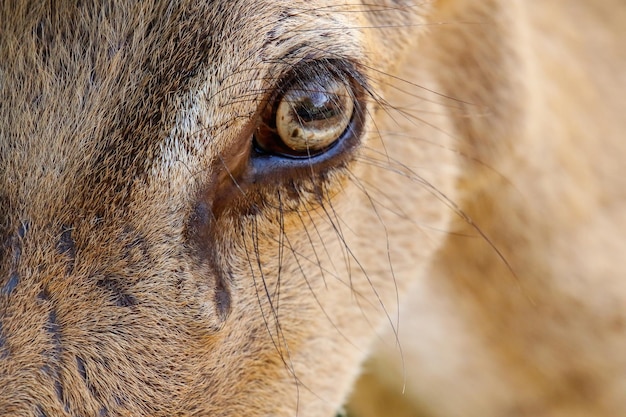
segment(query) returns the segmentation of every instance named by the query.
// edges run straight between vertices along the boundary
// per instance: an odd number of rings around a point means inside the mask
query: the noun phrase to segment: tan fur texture
[[[626,159],[626,98],[626,7],[618,0],[587,2],[520,0],[376,0],[365,2],[239,0],[57,1],[0,1],[0,416],[332,416],[347,401],[354,416],[514,417],[626,416],[626,287],[621,257],[626,251],[626,177],[621,166]],[[260,158],[252,143],[265,113],[290,76],[315,70],[344,78],[355,91],[355,127],[341,145],[310,159]]]

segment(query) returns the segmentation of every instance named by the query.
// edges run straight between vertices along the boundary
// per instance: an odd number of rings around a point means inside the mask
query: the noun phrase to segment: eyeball
[[[299,85],[287,91],[280,102],[276,111],[276,122],[277,132],[284,145],[296,152],[309,152],[316,153],[333,144],[342,134],[346,129],[351,119],[354,107],[352,95],[343,81],[334,79],[313,79],[305,85]]]
[[[305,158],[321,154],[338,142],[349,127],[353,116],[355,105],[355,98],[349,81],[332,71],[306,77],[301,74],[295,80],[275,101],[274,110],[269,116],[270,120],[264,121],[265,127],[260,129],[256,136],[257,145],[266,152],[288,157]]]

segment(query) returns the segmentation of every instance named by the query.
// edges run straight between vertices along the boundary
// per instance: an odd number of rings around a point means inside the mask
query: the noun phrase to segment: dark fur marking
[[[209,227],[214,217],[210,208],[204,201],[202,201],[196,205],[194,212],[193,222],[197,224],[197,226],[202,227]]]
[[[7,358],[9,355],[8,346],[7,348],[6,344],[7,341],[3,331],[3,325],[1,321],[0,322],[0,360]]]
[[[48,415],[44,412],[43,408],[39,405],[35,408],[37,408],[36,413],[37,411],[37,417],[48,417]]]
[[[135,237],[134,239],[125,246],[126,251],[129,252],[136,248],[139,248],[144,256],[147,256],[148,248],[145,238],[141,237]]]
[[[57,379],[58,380],[54,381],[54,390],[56,393],[59,400],[63,401],[63,386],[59,380]]]
[[[137,300],[133,295],[126,292],[121,284],[117,278],[109,276],[101,279],[96,282],[96,285],[104,289],[110,293],[115,304],[120,307],[131,307],[137,304]]]
[[[5,284],[0,290],[0,294],[7,296],[13,292],[19,283],[19,276],[17,272],[17,268],[21,257],[22,249],[22,238],[26,233],[27,227],[23,222],[18,228],[17,237],[15,235],[8,239],[4,246],[8,247],[12,250],[11,271],[8,279]]]
[[[268,48],[272,44],[280,45],[285,40],[278,40],[278,27],[272,27],[266,34],[266,39],[261,49],[264,50]],[[283,21],[292,15],[292,14],[285,10],[282,10],[278,16],[275,22],[279,23]]]
[[[41,371],[47,375],[47,376],[54,377],[56,376],[55,373],[54,369],[48,364],[44,364],[41,368]],[[45,355],[45,352],[42,353]]]
[[[223,280],[218,279],[216,284],[215,301],[217,309],[218,314],[221,320],[225,320],[228,316],[230,311],[231,305],[231,296],[229,291],[224,287]]]
[[[125,397],[118,395],[114,395],[114,397],[113,399],[116,405],[120,407],[125,407],[127,400]]]
[[[59,401],[64,404],[64,408],[66,412],[69,412],[69,406],[66,401],[65,403],[64,390],[63,386],[57,374],[57,378],[56,378],[54,383],[55,389],[56,394]]]
[[[216,256],[214,252],[213,243],[216,239],[213,235],[213,228],[215,216],[206,201],[201,199],[196,205],[192,214],[187,224],[187,237],[193,242],[196,249],[196,254],[203,264],[207,260],[215,278],[215,291],[213,298],[219,318],[224,322],[230,313],[231,305],[231,296],[227,282],[220,268],[216,266]]]
[[[67,273],[70,274],[73,272],[75,264],[76,250],[75,243],[71,235],[72,229],[67,226],[63,226],[61,235],[56,247],[59,254],[67,256],[68,260]]]
[[[124,252],[123,257],[130,262],[142,260],[150,263],[150,248],[144,235],[131,228],[126,226],[123,233],[123,237],[130,239],[124,245]]]
[[[0,292],[4,295],[6,296],[10,295],[17,286],[19,282],[19,277],[17,273],[13,271],[10,275],[8,282],[5,284]]]
[[[22,221],[20,224],[19,228],[18,226],[18,236],[21,238],[19,239],[24,239],[24,238],[28,231],[30,226],[30,223],[27,221]]]
[[[80,357],[76,355],[77,368],[79,373],[88,389],[94,398],[98,399],[99,395],[97,390],[90,381],[88,377],[86,365],[85,361]]]
[[[56,311],[54,309],[49,312],[48,320],[45,326],[45,330],[50,334],[53,343],[53,347],[51,351],[45,351],[43,354],[49,358],[49,363],[44,365],[41,369],[54,380],[54,387],[58,400],[63,404],[65,411],[69,413],[70,409],[69,405],[66,400],[64,394],[64,390],[60,375],[60,362],[63,349],[61,339],[61,329],[57,319]]]
[[[15,269],[17,266],[20,260],[22,251],[22,247],[21,240],[17,239],[14,236],[11,240],[11,247],[13,250],[13,268]]]
[[[61,335],[60,326],[57,320],[57,315],[55,310],[51,310],[48,317],[48,320],[45,326],[45,330],[49,333],[52,339],[53,343],[53,350],[49,353],[53,360],[55,362],[59,361],[62,351]]]
[[[76,355],[77,368],[81,377],[82,377],[85,382],[86,384],[87,382],[87,376],[85,364],[84,360],[80,357]]]
[[[4,238],[0,235],[0,240],[1,238],[3,242],[4,243],[0,244],[0,262],[4,262],[5,259],[7,255],[7,251],[8,247],[9,244],[8,239]],[[2,233],[2,230],[0,230],[0,233]]]
[[[50,295],[47,288],[44,287],[39,293],[37,296],[38,300],[43,301],[50,301]]]
[[[109,413],[107,408],[106,407],[102,407],[99,411],[99,416],[101,417],[105,417],[109,416]]]

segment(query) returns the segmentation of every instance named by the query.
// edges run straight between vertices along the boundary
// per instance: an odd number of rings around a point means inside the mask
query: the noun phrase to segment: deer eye
[[[224,210],[245,210],[245,206],[256,209],[269,203],[279,188],[286,189],[288,198],[293,202],[316,195],[320,200],[325,197],[325,187],[339,177],[329,174],[344,171],[357,157],[365,130],[369,90],[367,79],[359,67],[347,60],[321,59],[298,63],[283,76],[273,79],[276,83],[260,101],[260,105],[249,124],[238,136],[238,140],[217,161],[216,192],[212,209],[214,216]]]
[[[309,158],[322,154],[341,141],[352,121],[355,108],[355,96],[352,85],[346,76],[337,71],[300,71],[293,79],[269,105],[255,134],[255,145],[260,152],[291,158]]]

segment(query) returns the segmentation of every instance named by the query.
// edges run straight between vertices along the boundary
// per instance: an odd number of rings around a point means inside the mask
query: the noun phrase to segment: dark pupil
[[[293,109],[299,120],[303,122],[310,122],[329,119],[337,116],[340,109],[338,105],[339,101],[339,97],[337,95],[318,92],[313,92],[296,102]]]

